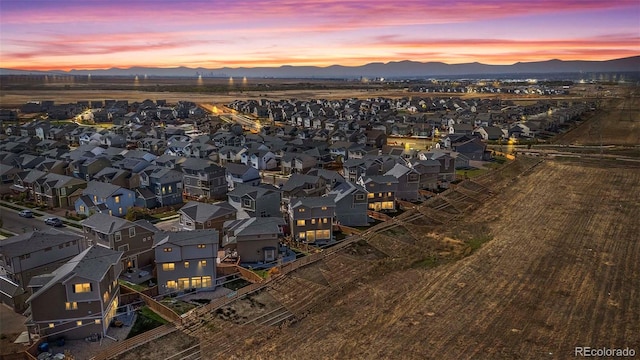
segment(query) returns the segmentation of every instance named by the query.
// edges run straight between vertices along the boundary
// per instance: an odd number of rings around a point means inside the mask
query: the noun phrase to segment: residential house
[[[261,180],[259,171],[255,168],[249,165],[230,163],[225,164],[226,179],[229,190],[233,190],[238,184],[246,184],[256,186],[260,184]]]
[[[289,222],[292,236],[296,241],[319,244],[330,242],[333,237],[333,225],[335,217],[335,212],[336,204],[333,196],[324,196],[322,197],[316,197],[292,198],[288,206]]]
[[[486,144],[479,139],[475,138],[461,143],[452,143],[452,150],[464,155],[471,160],[478,160],[476,161],[489,160],[490,158],[490,151],[486,151]]]
[[[180,292],[192,289],[201,290],[214,290],[216,282],[216,268],[219,239],[219,232],[214,229],[176,232],[168,232],[161,235],[153,245],[154,250],[159,293],[164,294],[175,292]]]
[[[82,196],[75,202],[75,210],[77,214],[82,214],[88,217],[93,213],[104,212],[110,215],[121,217],[126,215],[128,209],[134,206],[135,202],[135,192],[131,190],[113,184],[96,181],[90,181],[82,192]]]
[[[133,222],[102,213],[97,213],[82,221],[84,236],[89,245],[97,245],[124,252],[122,259],[124,268],[143,268],[153,264],[153,252],[151,248],[153,243],[155,231],[144,224],[137,222]]]
[[[368,206],[367,196],[368,194],[366,189],[359,185],[346,181],[341,183],[328,193],[329,196],[333,195],[335,203],[335,217],[337,223],[348,226],[368,226],[368,216],[367,212]]]
[[[503,132],[500,128],[492,126],[482,126],[474,131],[474,134],[479,134],[483,140],[498,140],[502,138],[503,136]]]
[[[233,257],[239,258],[240,264],[272,263],[278,259],[280,238],[283,234],[283,228],[286,222],[280,217],[262,217],[258,218],[253,217],[224,222],[224,227],[222,243],[226,254],[233,254]]]
[[[36,203],[53,208],[73,208],[76,199],[80,196],[81,192],[86,186],[87,182],[83,180],[68,176],[51,173],[49,173],[34,181],[33,187]]]
[[[317,162],[316,158],[310,155],[302,153],[286,153],[282,158],[281,162],[282,172],[284,175],[288,175],[297,173],[299,174],[303,174],[316,166]]]
[[[180,229],[185,230],[214,229],[222,232],[224,222],[231,220],[236,219],[237,210],[227,202],[220,202],[212,204],[191,201],[178,210]]]
[[[201,199],[223,199],[227,191],[227,184],[225,168],[224,168],[204,159],[188,158],[181,164],[183,175],[183,195],[188,199],[196,198]]]
[[[419,175],[419,189],[437,190],[438,185],[438,178],[440,167],[440,163],[435,160],[425,160],[415,159],[410,162],[412,167]]]
[[[21,170],[16,167],[0,163],[0,194],[10,193],[12,185],[14,184],[14,178]]]
[[[301,174],[296,173],[291,175],[281,187],[282,193],[283,191],[282,197],[285,202],[289,201],[291,198],[300,197],[308,197],[324,195],[327,191],[327,180],[320,176]]]
[[[420,183],[419,174],[416,170],[411,167],[398,163],[390,170],[385,173],[385,175],[389,175],[395,177],[398,183],[395,195],[396,199],[399,199],[409,201],[417,201],[419,197],[419,193],[418,192]]]
[[[369,176],[361,176],[357,183],[362,186],[367,190],[368,208],[374,211],[396,211],[396,193],[398,189],[398,179],[391,175],[369,175]]]
[[[150,166],[139,173],[140,183],[140,188],[146,189],[155,195],[155,206],[163,207],[182,203],[182,199],[183,173],[166,167]],[[135,205],[149,203],[139,195]]]
[[[112,320],[116,314],[119,302],[120,288],[117,280],[122,270],[121,262],[122,252],[112,250],[99,246],[92,246],[71,259],[59,268],[49,274],[38,276],[32,279],[29,285],[33,293],[27,300],[31,315],[27,321],[27,327],[31,333],[37,333],[41,336],[62,336],[67,339],[83,339],[94,333],[105,335]]]
[[[48,230],[29,232],[11,237],[0,242],[0,289],[13,289],[9,292],[5,291],[0,292],[0,299],[15,310],[20,312],[26,309],[27,287],[32,277],[51,272],[73,257],[86,249],[86,243],[81,236],[47,229]]]
[[[228,201],[237,211],[237,219],[251,217],[281,217],[281,213],[282,191],[274,186],[267,184],[262,184],[258,186],[254,186],[241,184],[236,186],[236,188],[228,193]]]

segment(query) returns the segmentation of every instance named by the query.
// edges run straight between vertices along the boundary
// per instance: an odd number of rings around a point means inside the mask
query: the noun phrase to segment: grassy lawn
[[[178,314],[183,314],[196,307],[196,305],[179,300],[174,299],[169,297],[170,298],[165,298],[160,301],[162,304],[168,307],[174,311]]]
[[[172,210],[164,212],[160,213],[148,215],[153,219],[161,219],[167,217],[176,215],[178,213],[174,210]]]
[[[147,287],[129,282],[121,279],[118,280],[118,281],[120,285],[123,285],[128,287],[139,292],[147,289]]]
[[[132,328],[127,337],[128,338],[132,337],[168,323],[168,322],[159,315],[154,312],[146,306],[143,306],[140,310],[135,322],[132,327]]]

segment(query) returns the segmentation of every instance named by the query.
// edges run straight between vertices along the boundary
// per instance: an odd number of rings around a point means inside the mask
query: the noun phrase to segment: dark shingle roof
[[[0,241],[0,253],[6,256],[11,257],[19,256],[25,254],[30,253],[50,247],[57,246],[73,240],[82,240],[81,236],[57,231],[53,229],[46,229],[48,230],[29,232],[8,238],[4,240]]]

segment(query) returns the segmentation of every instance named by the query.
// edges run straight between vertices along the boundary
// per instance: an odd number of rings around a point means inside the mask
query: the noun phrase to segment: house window
[[[121,236],[121,232],[119,231],[117,232],[115,232],[114,237],[116,242],[121,241],[122,237]]]
[[[77,302],[66,302],[65,305],[65,309],[68,310],[77,310],[78,308]]]
[[[207,263],[207,261],[205,260],[200,260],[199,262],[199,266],[202,267],[206,267]]]
[[[54,323],[49,323],[48,326],[50,328],[54,328],[55,327]]]
[[[94,323],[99,325],[100,323],[101,325],[101,319],[96,319],[95,318]]]
[[[108,302],[109,296],[109,292],[107,291],[106,290],[103,294],[103,302],[106,303]]]
[[[79,207],[79,211],[80,213],[84,213],[85,211],[85,207],[84,205],[80,205]]]
[[[129,237],[134,237],[135,235],[135,227],[131,227],[130,229],[129,227]]]
[[[82,320],[78,320],[77,322],[76,320],[76,325],[78,326],[82,326],[83,323]]]
[[[206,246],[206,244],[199,244],[198,243],[197,248],[202,249],[204,249]]]
[[[299,226],[305,226],[306,223],[304,219],[300,220],[297,220],[296,225]]]
[[[202,278],[200,277],[192,277],[191,280],[191,287],[197,288],[201,288],[202,286]]]
[[[301,239],[305,239],[306,237],[306,233],[304,232],[300,232],[298,235],[299,238]]]
[[[321,210],[327,210],[327,208],[328,207],[325,206],[321,207]]]
[[[378,197],[382,197],[383,195],[383,193],[378,193]]]
[[[189,288],[189,278],[179,278],[178,281],[178,289],[182,290],[185,289]]]
[[[175,280],[168,280],[166,283],[166,287],[170,289],[175,289],[177,288],[177,284]]]
[[[91,292],[92,290],[92,284],[90,283],[80,283],[78,284],[74,284],[73,292],[76,293],[84,293]]]
[[[168,247],[169,248],[164,248],[163,251],[166,252],[172,252],[172,248]]]
[[[120,203],[120,196],[115,196],[115,203],[118,204]]]
[[[66,189],[67,188],[63,187],[59,189],[61,197],[62,196],[66,196]]]
[[[316,223],[316,219],[314,218],[315,219],[311,219],[311,224],[315,225]]]
[[[388,201],[386,202],[382,202],[381,207],[382,205],[382,209],[388,210],[392,210],[394,208],[393,204],[394,205],[393,201]]]
[[[190,185],[190,179],[189,178],[185,178],[185,183],[186,185]]]
[[[246,207],[250,207],[251,205],[251,200],[249,199],[243,199],[243,206]]]
[[[175,268],[175,263],[163,263],[162,266],[162,270],[165,271],[173,271]]]
[[[125,251],[123,252],[129,251],[129,244],[126,244],[122,245],[118,247],[118,251]]]
[[[387,194],[388,197],[391,197],[392,195],[391,191],[390,193],[389,191]]]
[[[297,211],[302,212],[306,211],[305,210],[304,208],[301,208]]]
[[[363,194],[356,194],[356,200],[363,200],[365,199],[365,195]]]
[[[189,268],[189,263],[190,262],[186,261],[184,263],[184,268]]]
[[[202,279],[202,287],[204,288],[208,288],[212,287],[212,277],[210,276],[203,276]]]
[[[323,223],[326,224],[328,223],[328,218],[323,218]]]

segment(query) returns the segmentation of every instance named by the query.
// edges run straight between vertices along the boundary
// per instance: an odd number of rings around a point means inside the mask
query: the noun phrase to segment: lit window
[[[304,219],[300,220],[297,220],[296,225],[299,226],[305,226],[306,223]]]
[[[84,205],[80,205],[79,207],[79,211],[80,213],[84,213],[85,211],[85,207]]]
[[[49,323],[48,326],[50,328],[54,328],[55,324],[54,326],[54,323]]]
[[[323,223],[326,224],[328,223],[328,218],[323,218]]]
[[[198,243],[197,248],[202,249],[206,247],[206,245],[204,244],[199,244]]]
[[[382,197],[384,195],[382,193],[378,193],[378,197]]]
[[[203,276],[202,279],[202,287],[204,288],[208,288],[212,286],[212,277],[210,276]]]
[[[68,310],[77,310],[78,306],[77,302],[66,302],[65,305],[65,309]]]
[[[375,194],[373,193],[368,193],[367,197],[370,198],[374,198]]]
[[[172,252],[172,248],[168,247],[170,248],[164,248],[163,251],[166,252]]]
[[[316,224],[316,219],[314,218],[315,219],[311,219],[311,223],[314,224]]]
[[[118,204],[120,203],[120,196],[115,196],[115,203]]]
[[[189,268],[189,262],[187,261],[184,262],[184,267],[187,268]]]
[[[205,260],[200,260],[199,262],[199,266],[202,267],[206,267],[207,263],[207,261]]]
[[[391,197],[392,195],[391,191],[390,193],[389,191],[387,194],[388,197]]]
[[[170,280],[166,282],[166,287],[170,289],[175,289],[177,288],[177,284],[175,280]]]
[[[297,211],[302,212],[306,211],[305,210],[304,208],[301,208]]]
[[[91,292],[92,290],[92,284],[90,283],[82,283],[78,284],[74,284],[74,293],[82,293]]]
[[[299,238],[301,239],[305,239],[306,233],[304,232],[300,232],[299,234]]]
[[[327,210],[327,208],[328,207],[325,206],[321,207],[321,210]]]
[[[101,319],[95,319],[94,323],[97,324],[101,324]]]
[[[103,302],[106,302],[104,303],[108,302],[109,296],[109,292],[107,291],[106,290],[103,294]]]
[[[162,267],[163,271],[173,271],[175,268],[175,264],[173,263],[165,263],[161,265],[163,266]]]
[[[82,324],[82,320],[78,320],[76,323],[77,326],[82,326],[83,322]]]

